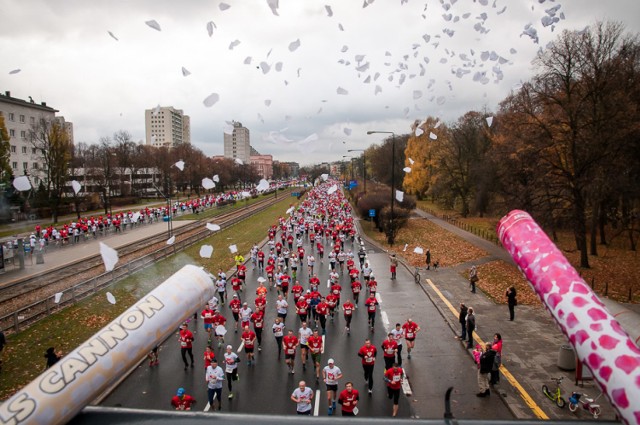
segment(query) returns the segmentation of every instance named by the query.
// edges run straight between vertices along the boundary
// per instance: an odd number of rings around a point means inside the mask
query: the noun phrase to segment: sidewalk
[[[479,264],[500,259],[514,264],[509,255],[504,249],[420,210],[416,210],[420,216],[457,235],[488,252],[489,256],[453,267],[430,271],[421,270],[421,286],[451,328],[450,338],[454,339],[461,332],[457,312],[460,302],[474,308],[477,319],[477,333],[475,343],[492,340],[495,333],[500,333],[504,341],[503,356],[503,365],[507,372],[501,374],[500,383],[495,386],[493,393],[498,393],[516,418],[524,419],[548,418],[557,420],[576,419],[593,419],[584,412],[571,413],[568,408],[560,409],[541,393],[543,383],[553,388],[551,378],[565,376],[561,386],[563,395],[567,400],[572,391],[585,392],[594,398],[601,393],[593,381],[584,381],[584,387],[575,385],[575,373],[559,370],[557,363],[561,346],[570,344],[545,309],[539,307],[517,306],[515,322],[509,321],[508,306],[495,304],[479,290],[475,295],[470,292],[468,281],[461,275],[473,264]],[[625,329],[636,342],[640,331],[640,315],[633,310],[638,306],[628,306],[604,300],[610,312],[618,318]],[[602,407],[601,420],[615,420],[615,412],[604,396],[597,401]],[[376,266],[388,267],[388,259],[378,259]],[[413,274],[413,267],[409,266],[400,271]],[[473,362],[470,349],[468,362]],[[506,375],[511,375],[513,379],[507,379]]]
[[[81,242],[61,249],[52,249],[44,253],[44,264],[36,264],[35,255],[25,256],[25,268],[21,270],[16,267],[10,266],[0,276],[0,280],[3,284],[30,278],[49,271],[62,268],[66,266],[100,254],[99,242],[103,242],[112,248],[116,249],[134,242],[140,241],[159,234],[167,232],[167,223],[159,221],[139,227],[134,230],[128,230],[118,234],[112,234],[96,239],[92,238],[85,242]],[[178,220],[173,222],[174,231],[190,223],[194,220]]]

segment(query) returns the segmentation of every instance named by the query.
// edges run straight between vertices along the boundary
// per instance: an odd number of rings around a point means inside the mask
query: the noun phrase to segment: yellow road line
[[[533,412],[537,418],[541,419],[548,420],[549,418],[528,393],[508,370],[503,364],[500,369],[504,376],[509,382],[519,393],[521,397],[526,404]],[[449,301],[433,283],[430,279],[426,279],[427,282],[449,309],[456,318],[459,317],[459,313]],[[486,343],[474,332],[474,340],[483,347]]]

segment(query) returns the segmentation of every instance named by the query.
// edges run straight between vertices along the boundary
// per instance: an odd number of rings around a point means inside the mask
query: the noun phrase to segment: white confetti
[[[185,162],[181,160],[180,160],[174,164],[180,171],[182,171],[184,170]]]
[[[488,127],[491,127],[493,122],[493,118],[495,117],[492,116],[490,116],[486,118],[486,120]]]
[[[18,176],[20,177],[16,177],[13,181],[13,185],[16,190],[21,191],[27,191],[31,189],[32,187],[29,179],[28,176]]]
[[[215,184],[213,180],[208,178],[203,178],[202,181],[202,186],[207,190],[215,188],[216,185]]]
[[[150,20],[145,22],[145,24],[151,28],[152,28],[158,31],[161,31],[161,28],[158,22],[154,20]]]
[[[175,243],[176,238],[175,236],[171,236],[166,242],[167,245],[171,245]]]
[[[338,87],[337,90],[337,94],[340,95],[348,95],[348,91],[345,89],[341,87]]]
[[[414,248],[413,252],[417,254],[423,254],[424,252],[422,248],[421,247],[418,247]]]
[[[416,162],[411,158],[409,157],[407,158],[411,165],[412,165]]]
[[[214,30],[214,29],[218,29],[213,21],[209,21],[206,26],[209,37],[212,37]]]
[[[236,245],[234,244],[229,246],[229,249],[232,254],[238,252],[238,249]]]
[[[290,52],[293,52],[297,50],[300,46],[300,39],[297,39],[289,44],[288,48]]]
[[[327,181],[329,176],[328,174],[324,173],[325,174],[321,174],[321,177],[323,181]]]
[[[395,196],[396,200],[399,202],[403,202],[404,196],[404,192],[397,190],[396,189]]]
[[[204,99],[203,103],[206,107],[210,107],[217,103],[219,100],[220,99],[219,94],[215,93],[213,93]]]
[[[114,295],[110,292],[108,292],[106,293],[106,297],[108,301],[108,302],[114,305],[116,304],[116,299]]]
[[[278,16],[279,16],[277,9],[279,8],[279,0],[267,0],[267,3],[273,14],[273,15]]]
[[[78,181],[74,180],[71,183],[75,194],[78,194],[80,191],[82,187],[80,183]]]
[[[213,176],[213,181],[217,183],[219,183],[220,180],[218,175],[217,174]]]
[[[403,252],[406,252],[408,245],[409,244],[405,244],[404,249],[403,247]]]
[[[242,159],[238,158],[235,158],[234,160],[236,164],[240,165],[244,165],[244,161],[243,163]]]
[[[431,132],[430,131],[429,138],[432,140],[437,140],[438,136],[435,133]]]
[[[184,77],[185,75],[185,77],[191,74],[190,70],[189,72],[185,67],[182,67],[182,73]]]
[[[217,231],[221,230],[221,227],[219,225],[211,223],[207,223],[206,226],[207,229],[211,231]]]
[[[333,16],[333,12],[331,6],[329,5],[325,5],[325,9],[327,13],[328,17],[332,17]]]
[[[334,185],[330,187],[327,191],[327,195],[328,193],[329,195],[337,191],[338,189],[337,185],[334,184]]]
[[[63,295],[63,293],[61,292],[59,292],[54,295],[54,303],[58,304],[60,302]]]
[[[418,90],[414,90],[413,93],[413,99],[416,100],[421,98],[423,94],[422,91]]]
[[[258,277],[257,279],[257,282],[262,283],[266,282],[267,280],[267,279],[261,276],[262,277]]]
[[[119,39],[110,31],[108,31],[108,33],[114,40],[119,41]]]
[[[240,40],[239,40],[235,39],[237,40],[232,41],[229,46],[229,50],[233,50],[234,48],[240,44],[241,44]]]
[[[224,11],[230,8],[231,6],[228,4],[221,2],[219,5],[219,9],[222,11]]]
[[[119,259],[117,251],[102,242],[99,243],[100,248],[100,252],[107,272],[112,271]]]
[[[348,136],[350,136],[352,132],[353,131],[349,128],[346,128],[346,126],[343,130],[344,134]]]
[[[259,192],[261,192],[269,189],[269,185],[270,186],[268,181],[262,178],[256,188]]]
[[[199,254],[201,258],[207,258],[207,259],[211,258],[211,257],[213,253],[213,246],[209,245],[204,245],[200,247]]]
[[[412,169],[410,167],[406,167],[402,169],[404,170],[403,171],[407,173],[410,173]]]

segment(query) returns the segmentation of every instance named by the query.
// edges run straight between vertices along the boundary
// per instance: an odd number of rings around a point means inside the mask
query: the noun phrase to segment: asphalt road
[[[359,309],[355,311],[350,335],[346,334],[342,314],[337,314],[334,322],[327,321],[323,367],[329,358],[333,358],[344,374],[338,389],[343,390],[345,382],[352,381],[360,394],[359,417],[382,417],[391,415],[392,404],[386,395],[386,386],[382,379],[384,363],[380,346],[389,327],[410,317],[422,327],[411,360],[406,359],[406,343],[403,354],[403,364],[411,386],[411,395],[400,397],[399,417],[441,418],[444,411],[444,393],[449,386],[455,386],[452,403],[456,417],[509,419],[514,418],[498,397],[477,398],[476,368],[437,310],[406,270],[399,268],[397,281],[389,280],[387,255],[368,246],[368,257],[377,279],[382,312],[378,313],[374,332],[369,331],[362,293]],[[288,374],[284,359],[277,360],[277,343],[270,330],[275,318],[276,290],[272,289],[269,293],[262,348],[256,355],[255,365],[247,366],[245,353],[238,354],[243,361],[239,365],[240,380],[233,383],[234,398],[228,401],[226,381],[223,390],[222,411],[258,414],[295,414],[295,404],[289,398],[301,378],[315,391],[318,415],[327,416],[326,389],[324,383],[315,383],[315,375],[309,360],[307,370],[303,372],[298,349],[295,374]],[[160,346],[160,365],[152,367],[145,361],[116,388],[101,404],[105,406],[171,410],[170,400],[180,386],[198,400],[193,410],[204,410],[208,408],[204,375],[204,362],[202,357],[207,340],[203,327],[203,320],[199,320],[188,327],[195,333],[194,352],[196,367],[184,370],[176,337],[168,339]],[[366,338],[371,338],[378,350],[374,379],[373,395],[369,395],[362,371],[360,359],[356,354]],[[233,317],[226,305],[221,310],[228,320],[226,342],[234,346],[234,352],[240,344],[240,334],[233,333]],[[252,304],[259,274],[248,262],[248,301]],[[320,291],[325,295],[329,269],[326,257],[324,263],[317,262],[316,271],[321,281]],[[288,300],[290,304],[286,325],[297,333],[299,326],[291,295]],[[343,287],[342,301],[351,296],[348,277],[345,273],[340,282]],[[308,288],[308,276],[306,266],[300,268],[298,277],[303,287]],[[214,343],[216,356],[221,357],[224,351]],[[304,243],[308,254],[309,244]],[[349,241],[345,248],[352,248]]]

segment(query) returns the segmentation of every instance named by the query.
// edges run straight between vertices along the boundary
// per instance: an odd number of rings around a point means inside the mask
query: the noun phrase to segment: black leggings
[[[192,364],[194,363],[194,357],[192,352],[192,348],[181,348],[181,356],[185,366],[188,366],[188,363],[186,358],[186,354],[188,353]]]
[[[362,367],[363,367],[365,380],[369,381],[368,382],[368,387],[370,391],[373,387],[373,375],[374,365],[372,364],[363,364]]]

